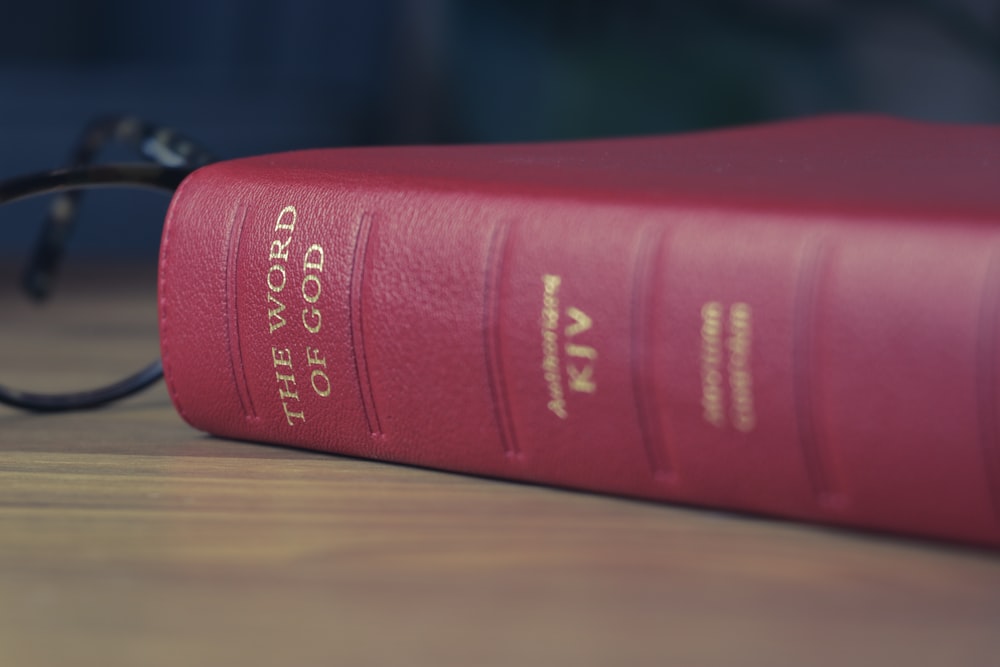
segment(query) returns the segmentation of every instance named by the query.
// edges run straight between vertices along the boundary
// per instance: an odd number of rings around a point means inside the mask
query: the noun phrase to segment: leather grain
[[[877,117],[833,117],[684,136],[528,145],[315,150],[242,159],[204,167],[186,180],[171,204],[162,244],[160,286],[161,345],[169,391],[181,415],[195,427],[225,437],[270,442],[512,479],[993,545],[1000,544],[1000,394],[997,375],[1000,314],[1000,128],[927,125]]]

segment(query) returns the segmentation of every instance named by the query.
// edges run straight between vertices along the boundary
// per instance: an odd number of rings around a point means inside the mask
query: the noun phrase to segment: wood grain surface
[[[0,408],[0,665],[697,665],[995,665],[1000,663],[1000,554],[989,552],[536,487],[207,437],[180,421],[161,386],[121,404],[88,413],[40,416]],[[87,281],[64,287],[72,302],[105,326],[72,326],[66,313],[45,316],[46,333],[19,328],[33,313],[9,290],[0,297],[0,382],[84,382],[89,375],[149,353],[153,296],[146,281],[116,278],[95,292]],[[72,356],[94,342],[103,358]]]

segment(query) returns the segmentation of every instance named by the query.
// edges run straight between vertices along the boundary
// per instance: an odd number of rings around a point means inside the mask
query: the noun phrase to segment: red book
[[[543,144],[314,150],[236,160],[201,168],[183,183],[170,207],[161,250],[160,311],[164,368],[172,400],[189,424],[217,435],[574,488],[983,544],[1000,542],[1000,127],[930,125],[878,117],[845,116],[674,136]]]

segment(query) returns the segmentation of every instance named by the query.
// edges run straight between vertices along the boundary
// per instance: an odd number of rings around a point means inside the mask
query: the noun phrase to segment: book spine
[[[985,226],[942,225],[671,206],[653,203],[576,201],[568,198],[345,184],[299,177],[261,179],[225,163],[200,171],[184,184],[171,205],[161,252],[160,306],[162,351],[170,395],[181,415],[195,427],[219,435],[512,479],[845,525],[990,544],[1000,543],[1000,465],[997,374],[1000,316],[1000,238]]]

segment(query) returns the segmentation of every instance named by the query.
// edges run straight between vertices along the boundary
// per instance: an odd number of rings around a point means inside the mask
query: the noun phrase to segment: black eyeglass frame
[[[88,165],[55,170],[18,177],[0,183],[0,205],[36,196],[73,190],[126,187],[159,189],[173,192],[188,175],[194,171],[194,167],[167,167],[156,164],[121,164],[117,165]],[[54,394],[47,394],[21,391],[0,385],[0,403],[36,412],[54,412],[95,408],[120,399],[142,390],[159,380],[163,373],[161,361],[157,360],[141,370],[113,384],[89,390]]]
[[[56,194],[43,223],[40,235],[22,277],[22,285],[29,298],[42,302],[49,296],[69,239],[75,226],[78,208],[85,190],[98,188],[136,187],[175,191],[185,177],[198,168],[216,161],[216,157],[197,142],[170,128],[147,122],[130,115],[106,115],[95,119],[87,125],[73,151],[67,168],[17,177],[0,183],[0,205],[18,200],[46,194]],[[53,394],[20,391],[0,385],[0,404],[37,412],[54,412],[96,408],[138,392],[159,380],[163,376],[162,363],[158,359],[141,370],[113,384],[90,390]],[[133,150],[151,163],[99,165],[92,164],[103,149],[111,143],[117,143]]]

